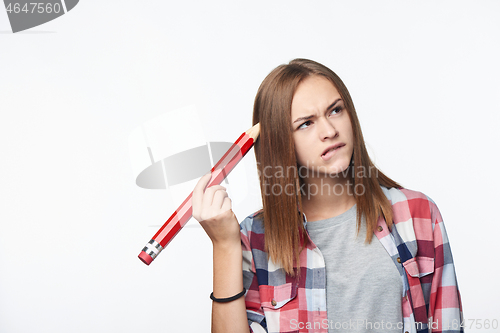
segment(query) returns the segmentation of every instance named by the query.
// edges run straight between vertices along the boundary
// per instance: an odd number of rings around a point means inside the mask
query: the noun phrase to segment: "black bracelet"
[[[246,290],[247,289],[243,288],[243,291],[231,297],[225,298],[215,298],[213,295],[213,291],[210,295],[210,297],[213,301],[222,303],[229,302],[235,300],[239,298],[245,294]]]

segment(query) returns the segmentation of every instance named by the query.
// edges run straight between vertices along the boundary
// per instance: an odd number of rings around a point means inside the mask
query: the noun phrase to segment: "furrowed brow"
[[[310,115],[308,116],[300,117],[296,119],[293,123],[294,124],[301,121],[306,120],[308,120],[314,117],[314,115]],[[335,107],[335,106],[338,102],[342,100],[343,99],[339,98],[333,102],[327,109],[328,110],[330,110]]]
[[[308,115],[310,116],[301,117],[296,119],[293,123],[296,123],[301,121],[310,119],[314,117],[313,115]]]

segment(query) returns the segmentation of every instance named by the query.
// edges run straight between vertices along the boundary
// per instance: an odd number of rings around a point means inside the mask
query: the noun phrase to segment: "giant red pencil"
[[[191,200],[193,192],[191,192],[181,205],[176,210],[142,250],[138,257],[148,266],[170,242],[192,216],[192,205]],[[207,186],[219,185],[236,165],[245,155],[257,139],[259,135],[260,129],[259,124],[257,124],[241,135],[231,147],[211,170],[212,176]]]

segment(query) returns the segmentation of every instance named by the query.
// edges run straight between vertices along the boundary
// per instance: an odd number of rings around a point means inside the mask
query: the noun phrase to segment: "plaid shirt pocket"
[[[294,283],[285,283],[287,284],[277,286],[263,285],[259,285],[259,290],[262,308],[265,314],[268,333],[278,332],[296,332],[298,331],[293,329],[293,324],[298,322],[299,314],[297,295],[298,285]]]
[[[416,258],[412,258],[403,263],[403,266],[410,276],[418,278],[434,273],[434,259],[425,257],[418,257]]]

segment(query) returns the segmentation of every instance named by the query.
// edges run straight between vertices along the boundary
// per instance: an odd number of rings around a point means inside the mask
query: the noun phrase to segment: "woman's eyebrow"
[[[300,122],[298,121],[306,120],[310,119],[314,117],[314,115],[310,115],[308,116],[300,117],[296,119],[293,123]],[[328,110],[332,109],[338,102],[342,100],[343,99],[339,98],[333,102],[327,109]]]
[[[314,117],[313,115],[308,115],[310,116],[301,117],[296,119],[293,123],[300,122],[298,121],[306,120],[310,119]]]
[[[333,102],[327,109],[328,110],[332,109],[338,102],[342,100],[343,99],[339,98]]]

